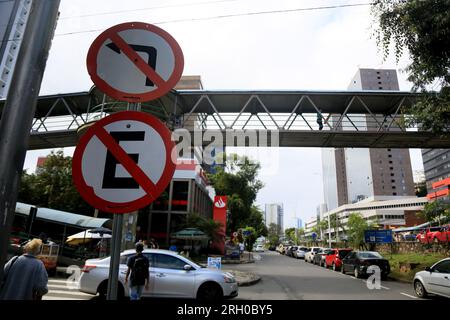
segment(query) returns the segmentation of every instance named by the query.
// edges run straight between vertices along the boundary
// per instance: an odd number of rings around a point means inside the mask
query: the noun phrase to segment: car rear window
[[[339,258],[341,258],[341,259],[345,257],[345,256],[351,252],[351,250],[340,250],[338,251],[339,253]]]
[[[359,252],[358,255],[359,258],[377,258],[382,259],[383,257],[377,252]]]

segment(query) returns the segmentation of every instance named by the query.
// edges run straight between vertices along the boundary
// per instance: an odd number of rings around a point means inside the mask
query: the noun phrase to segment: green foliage
[[[285,229],[285,236],[287,240],[291,242],[296,243],[298,242],[297,234],[296,233],[296,229],[294,228],[287,228],[289,229]]]
[[[422,218],[426,220],[428,222],[438,222],[440,225],[444,220],[448,221],[450,218],[450,204],[440,201],[434,201],[428,203],[424,205],[424,210],[418,213],[417,215]]]
[[[212,219],[208,219],[196,213],[191,214],[187,215],[185,223],[180,225],[180,230],[187,228],[196,228],[202,231],[208,236],[209,240],[216,241],[220,241],[222,238],[221,230],[224,225],[220,222],[216,221]]]
[[[265,229],[262,226],[262,213],[258,208],[253,206],[255,200],[258,192],[263,186],[262,182],[256,178],[260,169],[260,164],[252,162],[246,157],[240,157],[233,154],[227,162],[227,171],[222,168],[218,168],[216,174],[209,174],[208,177],[217,194],[220,195],[228,195],[228,200],[227,202],[230,213],[227,223],[227,232],[233,232],[246,226],[252,226],[259,232],[265,233]]]
[[[23,173],[18,197],[18,201],[38,206],[61,210],[80,214],[93,215],[94,209],[81,198],[72,181],[72,169],[71,171],[72,158],[68,156],[64,156],[63,151],[57,151],[50,154],[47,158],[42,167],[38,167],[35,174]]]
[[[417,197],[425,197],[427,195],[427,191],[426,182],[425,180],[421,181],[420,181],[416,183],[415,184],[415,193]]]
[[[268,240],[270,245],[275,245],[275,246],[279,244],[279,240],[281,232],[281,227],[274,223],[272,223],[269,225],[268,232],[268,236],[267,234]]]
[[[413,115],[405,119],[406,125],[419,125],[422,130],[430,130],[434,132],[440,132],[449,131],[450,127],[450,53],[450,0],[432,0],[428,1],[416,0],[376,0],[373,5],[372,12],[379,25],[375,32],[378,45],[382,48],[385,57],[389,56],[391,44],[394,44],[394,50],[397,60],[402,56],[404,50],[408,51],[412,61],[407,67],[408,78],[414,85],[414,89],[426,92],[426,87],[432,84],[442,87],[440,93],[432,93],[428,94],[410,109],[404,109],[403,112]]]
[[[246,226],[248,227],[243,228],[243,231],[246,231],[250,233],[244,237],[244,241],[246,250],[250,252],[253,250],[253,246],[256,241],[256,240],[258,237],[258,236],[255,229],[252,227]]]
[[[370,229],[374,227],[369,221],[369,223],[364,219],[360,213],[353,213],[349,215],[347,226],[348,229],[347,234],[350,242],[354,248],[361,248],[365,247],[364,238],[364,231]]]

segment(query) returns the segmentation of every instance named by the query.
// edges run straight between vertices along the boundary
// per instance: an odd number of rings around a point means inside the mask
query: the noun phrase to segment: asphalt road
[[[261,281],[252,286],[239,288],[239,296],[235,299],[244,300],[366,300],[421,300],[416,297],[411,284],[388,280],[381,282],[381,289],[368,289],[365,279],[355,279],[350,273],[346,275],[293,258],[284,256],[276,252],[269,251],[264,253],[259,253],[260,260],[250,264],[233,265],[233,269],[244,271],[255,272],[261,276]]]

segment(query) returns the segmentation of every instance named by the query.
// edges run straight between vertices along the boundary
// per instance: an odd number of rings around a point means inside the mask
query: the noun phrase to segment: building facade
[[[415,192],[409,149],[379,149],[357,148],[323,148],[322,157],[324,197],[328,210],[332,210],[345,204],[354,203],[373,196],[415,196]],[[372,69],[359,69],[349,85],[349,90],[355,91],[362,90],[399,90],[396,70]],[[383,118],[380,114],[375,116],[376,120],[369,115],[363,115],[351,114],[348,119],[342,122],[341,130],[356,130],[350,125],[350,121],[369,131],[377,128],[378,122],[383,122]],[[337,121],[332,116],[329,121]]]
[[[265,207],[265,212],[264,217],[265,225],[269,228],[270,224],[275,224],[279,226],[280,230],[284,230],[284,219],[283,204],[281,203],[275,203],[273,204],[266,204]]]
[[[390,196],[373,196],[356,203],[344,205],[329,211],[325,213],[323,219],[328,220],[328,217],[335,214],[339,220],[341,225],[345,227],[347,225],[350,214],[355,213],[361,214],[364,219],[386,229],[400,227],[410,227],[422,224],[425,221],[417,216],[417,213],[423,210],[424,206],[429,200],[425,197],[412,197]],[[330,229],[323,230],[323,239],[328,239],[330,232],[332,238],[336,239],[336,231],[340,237],[346,236],[344,230],[340,228],[337,230]],[[308,235],[317,224],[318,220],[314,218],[306,223],[306,235]]]
[[[450,149],[422,149],[422,155],[424,167],[426,183],[427,188],[428,192],[434,191],[432,185],[437,182],[445,179],[450,177]]]

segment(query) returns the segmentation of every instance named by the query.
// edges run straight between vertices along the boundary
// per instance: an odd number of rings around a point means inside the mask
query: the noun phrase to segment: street
[[[368,290],[365,279],[356,279],[351,274],[346,275],[299,260],[281,255],[276,252],[267,251],[263,253],[255,253],[256,259],[255,263],[236,265],[227,265],[227,269],[256,273],[261,276],[261,280],[254,285],[240,287],[237,300],[413,300],[421,300],[416,297],[410,284],[388,280],[381,283],[381,289]],[[67,286],[65,278],[50,278],[49,283],[49,293],[42,298],[46,300],[83,300],[96,299],[92,295],[81,293]]]
[[[349,274],[345,275],[331,270],[304,262],[303,260],[287,257],[276,252],[267,251],[259,254],[261,258],[254,263],[232,266],[238,270],[258,273],[261,277],[261,281],[253,286],[239,288],[239,295],[236,299],[245,300],[327,300],[408,300],[414,299],[418,300],[413,291],[412,285],[405,283],[390,281],[383,281],[379,290],[369,290],[364,279],[357,279]]]

